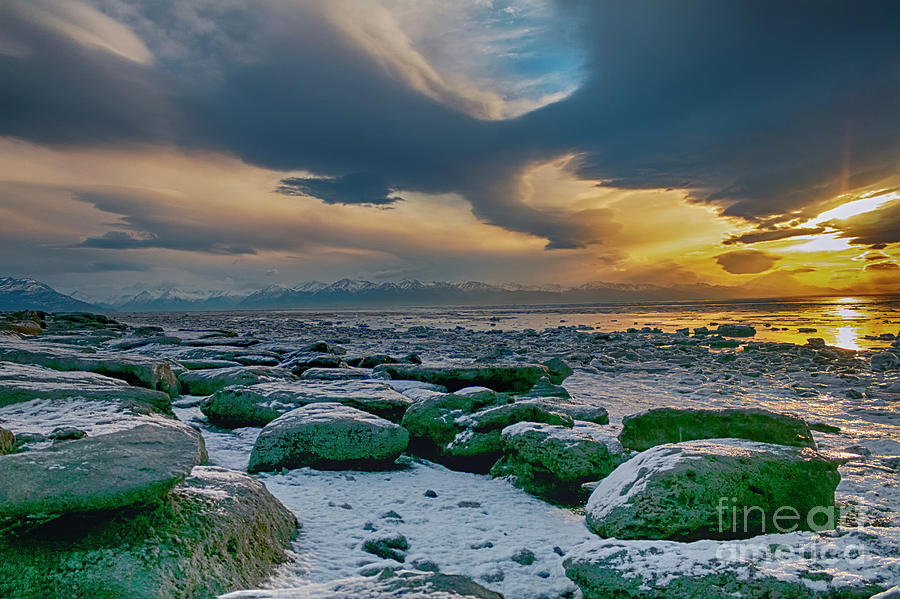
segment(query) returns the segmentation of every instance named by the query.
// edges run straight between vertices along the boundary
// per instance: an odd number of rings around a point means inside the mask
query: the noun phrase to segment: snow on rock
[[[834,491],[840,480],[836,463],[810,449],[760,443],[737,439],[718,439],[661,445],[645,451],[617,468],[594,489],[586,508],[587,525],[600,536],[633,539],[659,539],[692,540],[708,538],[744,538],[768,531],[787,530],[776,526],[794,524],[802,530],[812,530],[835,522]],[[795,514],[793,521],[779,520],[780,509]],[[817,521],[813,515],[826,510],[831,520],[822,513]]]
[[[409,434],[403,427],[368,413],[336,403],[313,403],[287,412],[264,427],[257,439],[250,456],[249,472],[270,471],[280,468],[296,468],[306,466],[329,469],[376,469],[389,467],[406,448],[409,441]]]
[[[622,596],[637,599],[655,599],[661,596],[672,599],[714,598],[766,599],[772,597],[865,597],[888,588],[900,579],[900,528],[864,527],[817,533],[770,534],[739,541],[699,541],[695,542],[595,540],[576,547],[565,560],[566,573],[582,590],[585,599],[603,599]]]
[[[225,595],[220,599],[390,599],[403,596],[408,599],[502,599],[501,595],[490,591],[464,576],[426,572],[406,571],[396,571],[377,576],[348,578],[322,584],[311,584],[300,588],[265,591],[241,591]]]
[[[313,403],[336,402],[371,413],[398,423],[412,400],[380,381],[348,381],[275,381],[248,386],[230,386],[216,392],[204,402],[201,409],[213,423],[222,426],[264,426],[285,412]]]

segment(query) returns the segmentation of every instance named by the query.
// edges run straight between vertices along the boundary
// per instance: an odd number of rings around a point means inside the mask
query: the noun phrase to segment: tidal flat
[[[17,314],[7,324],[30,318],[41,325],[40,335],[9,332],[0,337],[0,426],[15,438],[0,465],[7,470],[0,496],[0,596],[29,597],[70,587],[111,596],[348,597],[417,596],[534,598],[627,596],[870,597],[900,582],[900,328],[896,305],[833,303],[791,317],[757,305],[699,307],[426,309],[384,313],[372,311],[124,314],[108,320],[87,316]],[[734,478],[735,494],[752,493],[741,505],[800,506],[802,496],[820,493],[835,507],[833,525],[782,532],[759,522],[753,531],[709,531],[710,519],[732,514],[716,504],[717,483]],[[62,482],[76,476],[110,480],[63,502],[46,483],[40,501],[29,498],[25,473],[44,467]],[[95,442],[108,462],[84,465],[79,448]],[[668,507],[624,516],[615,510],[640,500]],[[139,476],[110,465],[152,459]],[[682,486],[689,478],[698,491],[688,503]],[[128,580],[111,573],[124,565],[137,575]],[[247,475],[251,461],[276,465]],[[127,549],[110,540],[119,532],[128,539]],[[648,469],[651,451],[666,454]],[[96,538],[82,537],[86,522]]]

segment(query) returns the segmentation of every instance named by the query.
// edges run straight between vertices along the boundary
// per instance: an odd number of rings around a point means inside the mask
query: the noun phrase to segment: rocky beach
[[[814,336],[802,344],[757,341],[753,323],[737,322],[667,331],[653,326],[606,332],[565,324],[539,330],[370,324],[358,314],[272,313],[143,314],[108,317],[86,313],[5,312],[0,329],[0,595],[7,597],[523,597],[872,597],[900,582],[900,340],[884,334],[879,348],[857,351],[830,346]]]

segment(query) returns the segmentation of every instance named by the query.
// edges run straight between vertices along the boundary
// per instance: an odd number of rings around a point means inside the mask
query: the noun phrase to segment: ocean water
[[[135,314],[125,320],[152,322],[167,325],[180,321],[193,323],[197,321],[241,323],[290,321],[329,323],[349,327],[363,325],[375,328],[406,328],[414,326],[441,328],[461,327],[473,330],[540,330],[562,326],[574,326],[582,329],[608,332],[647,327],[658,328],[669,333],[681,328],[707,327],[711,329],[722,323],[750,324],[758,330],[753,340],[804,344],[808,338],[823,338],[828,345],[854,350],[882,348],[889,344],[890,340],[877,338],[884,334],[900,335],[900,296],[883,297],[856,297],[761,301],[638,303],[626,304],[516,306],[436,307],[385,309],[356,309],[174,314]],[[800,329],[816,329],[811,333]]]

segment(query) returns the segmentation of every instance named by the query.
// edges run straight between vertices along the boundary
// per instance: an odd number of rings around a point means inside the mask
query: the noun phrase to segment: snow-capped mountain
[[[506,284],[498,285],[475,281],[458,282],[422,281],[411,279],[379,283],[345,278],[333,283],[310,281],[293,286],[271,285],[252,292],[240,292],[217,290],[193,290],[171,287],[145,290],[102,307],[121,312],[229,310],[283,310],[304,308],[355,307],[376,307],[490,305],[580,304],[646,301],[668,301],[759,297],[746,288],[695,284],[668,287],[647,283],[612,283],[598,282],[573,287]],[[7,279],[0,279],[0,309],[16,309],[34,307],[50,311],[73,310],[102,310],[96,306],[58,293],[42,283],[29,279]]]
[[[0,277],[0,310],[8,311],[29,309],[33,310],[54,311],[99,311],[98,307],[58,292],[44,283],[28,278],[20,279],[8,277]]]
[[[164,288],[166,289],[145,290],[126,300],[120,302],[114,307],[119,311],[127,312],[132,311],[168,311],[191,310],[218,310],[234,308],[246,296],[227,291],[217,290],[188,290],[176,288]]]

